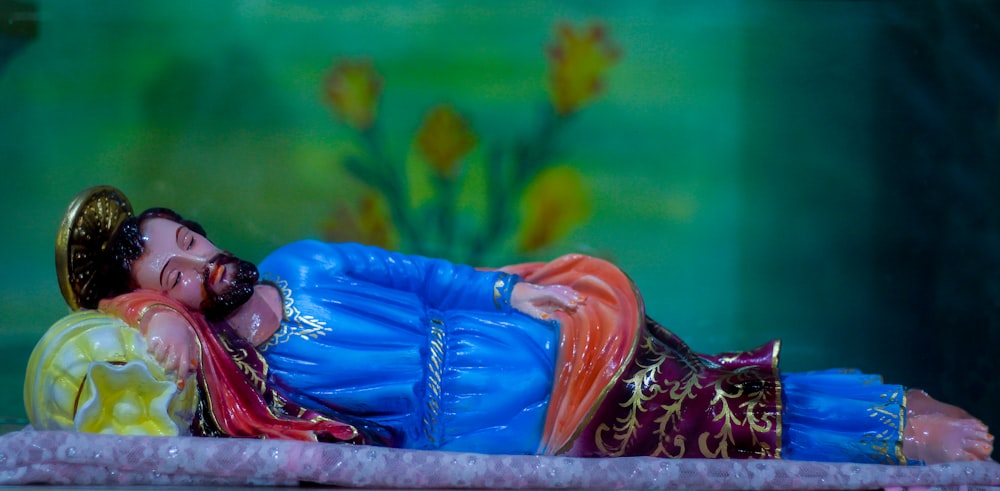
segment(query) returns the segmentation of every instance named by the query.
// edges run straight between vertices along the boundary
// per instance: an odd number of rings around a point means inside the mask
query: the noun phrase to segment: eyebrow
[[[161,288],[165,287],[164,286],[164,276],[165,272],[169,269],[168,267],[173,259],[172,257],[171,259],[167,261],[167,262],[161,270],[159,278],[159,283]]]

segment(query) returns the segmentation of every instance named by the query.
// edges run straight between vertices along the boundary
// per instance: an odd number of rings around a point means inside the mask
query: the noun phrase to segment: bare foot
[[[904,431],[903,454],[909,459],[922,461],[928,464],[959,461],[984,460],[989,459],[993,449],[993,436],[988,433],[988,428],[979,420],[972,418],[957,418],[942,414],[913,414],[907,416],[907,426]]]
[[[906,406],[908,415],[923,415],[938,414],[947,416],[958,419],[976,419],[964,410],[958,407],[938,401],[922,390],[918,389],[911,389],[906,392]]]

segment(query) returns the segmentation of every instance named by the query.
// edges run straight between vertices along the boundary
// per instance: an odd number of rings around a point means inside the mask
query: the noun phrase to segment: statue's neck
[[[249,300],[235,310],[226,320],[239,336],[251,342],[254,346],[258,346],[268,339],[279,329],[283,311],[283,303],[279,290],[272,285],[266,284],[257,284],[254,293]]]

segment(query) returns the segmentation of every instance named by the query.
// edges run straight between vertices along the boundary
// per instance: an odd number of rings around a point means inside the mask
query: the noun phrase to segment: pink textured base
[[[648,458],[591,459],[530,456],[493,456],[477,454],[403,450],[361,446],[259,440],[176,437],[128,437],[67,432],[44,432],[27,429],[0,436],[0,485],[54,484],[60,485],[296,485],[304,482],[344,487],[397,488],[473,488],[678,489],[772,489],[979,488],[1000,488],[1000,465],[993,461],[913,467],[781,461],[705,460],[671,460]]]

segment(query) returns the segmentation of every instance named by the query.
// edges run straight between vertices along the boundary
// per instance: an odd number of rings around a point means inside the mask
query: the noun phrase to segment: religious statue
[[[167,374],[177,383],[163,389],[166,396],[196,391],[184,397],[187,412],[170,410],[181,433],[216,436],[316,439],[423,449],[594,457],[626,456],[768,458],[879,463],[935,462],[989,459],[993,438],[979,420],[918,390],[883,383],[880,377],[849,370],[780,373],[778,340],[752,350],[714,355],[696,353],[674,334],[647,316],[639,293],[624,273],[603,259],[571,254],[548,262],[483,269],[361,245],[300,241],[277,249],[257,266],[216,247],[199,225],[168,209],[150,209],[136,216],[122,191],[104,185],[80,193],[69,207],[57,240],[57,270],[63,295],[72,309],[91,313],[82,324],[91,325],[95,314],[121,322],[119,330],[143,339],[156,368],[132,368],[133,354],[99,370],[92,368],[69,384],[69,396],[60,396],[69,422],[101,404],[101,396],[81,394],[112,370]],[[43,338],[31,359],[25,391],[34,425],[52,428],[41,409],[47,402],[39,367],[54,366],[56,333]],[[75,327],[77,335],[97,331],[94,327]]]

